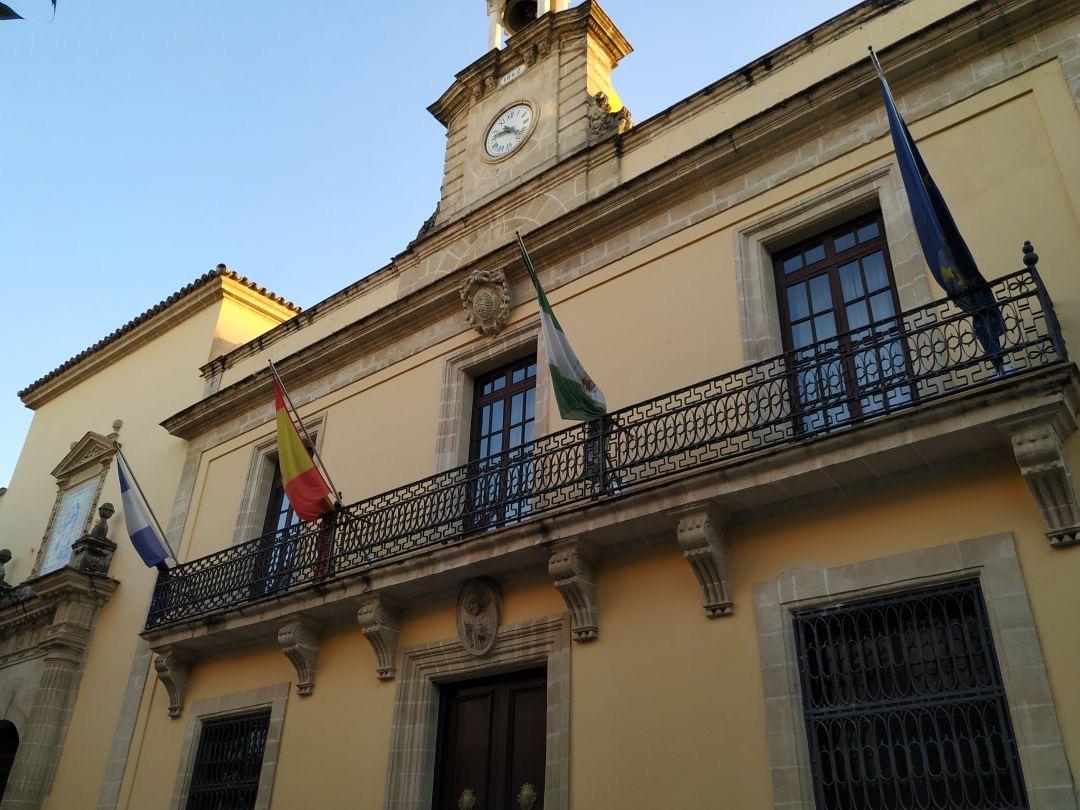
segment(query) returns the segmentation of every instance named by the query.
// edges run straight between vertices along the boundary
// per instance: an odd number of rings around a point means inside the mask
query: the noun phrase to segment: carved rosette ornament
[[[485,579],[471,579],[463,585],[458,598],[456,616],[459,638],[465,650],[473,656],[481,657],[489,653],[494,645],[501,618],[501,593],[494,583]]]
[[[313,690],[320,643],[316,625],[306,620],[296,619],[283,624],[278,633],[278,641],[282,651],[293,665],[297,673],[297,695],[302,696],[309,696]]]
[[[482,334],[490,336],[498,334],[505,326],[509,318],[511,305],[509,286],[502,270],[475,270],[467,279],[460,292],[468,323]]]

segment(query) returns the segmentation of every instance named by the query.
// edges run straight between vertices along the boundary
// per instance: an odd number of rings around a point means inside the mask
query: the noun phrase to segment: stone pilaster
[[[45,649],[41,675],[16,760],[9,778],[2,807],[6,810],[35,810],[42,807],[52,785],[77,692],[84,658],[98,611],[116,586],[116,581],[100,578],[90,581],[81,573],[65,568],[45,580],[41,586],[48,600],[57,600],[54,617],[43,645]]]

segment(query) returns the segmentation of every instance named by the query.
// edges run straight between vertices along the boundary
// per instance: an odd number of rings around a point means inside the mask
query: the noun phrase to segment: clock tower
[[[588,0],[570,9],[568,0],[486,0],[489,52],[459,73],[452,84],[428,110],[447,128],[447,144],[440,204],[428,227],[435,228],[505,192],[588,146],[611,137],[630,126],[630,116],[611,85],[611,74],[617,63],[633,49],[595,0]]]

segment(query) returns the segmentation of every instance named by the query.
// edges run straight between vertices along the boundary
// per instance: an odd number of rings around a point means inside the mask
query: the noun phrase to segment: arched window
[[[15,725],[9,721],[0,720],[0,801],[4,797],[6,786],[15,758],[19,745],[19,736]]]

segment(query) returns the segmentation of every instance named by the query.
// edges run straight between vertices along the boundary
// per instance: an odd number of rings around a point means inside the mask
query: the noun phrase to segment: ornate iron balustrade
[[[966,313],[949,300],[939,300],[794,352],[789,352],[616,411],[603,423],[583,424],[544,436],[523,448],[452,469],[352,504],[318,522],[290,528],[182,564],[158,578],[147,621],[147,629],[219,611],[315,583],[414,551],[466,540],[474,534],[578,504],[608,498],[685,471],[831,433],[1068,358],[1053,307],[1034,265],[1035,255],[1026,247],[1028,268],[992,282],[996,303],[984,313]],[[996,320],[993,310],[1001,311],[1002,334],[983,346],[972,325],[981,318]]]

